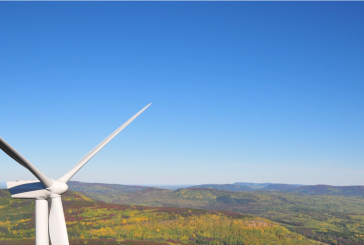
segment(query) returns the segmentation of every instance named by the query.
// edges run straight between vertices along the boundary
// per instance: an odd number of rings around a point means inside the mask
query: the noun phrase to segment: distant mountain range
[[[189,187],[187,188],[207,188],[223,190],[230,191],[258,191],[256,190],[265,191],[281,191],[292,190],[302,186],[304,185],[292,184],[284,184],[262,183],[255,183],[235,182],[237,183],[229,184],[209,184],[197,185]]]
[[[213,189],[231,191],[235,191],[233,192],[240,191],[252,191],[256,190],[248,186],[245,186],[233,184],[203,184],[205,185],[201,185],[191,186],[187,188],[202,188]]]
[[[319,185],[314,185],[282,184],[262,183],[264,184],[244,183],[237,182],[233,184],[208,184],[192,186],[187,188],[202,188],[223,190],[236,192],[239,191],[278,191],[299,193],[311,195],[332,195],[355,196],[364,196],[364,186],[341,186]]]
[[[149,187],[133,185],[106,184],[102,183],[89,183],[74,181],[69,181],[68,184],[70,190],[81,192],[88,192],[97,193],[110,194],[119,193],[117,194],[124,193],[128,193],[137,192]]]
[[[280,184],[264,183],[260,184],[248,183],[242,183],[238,182],[233,184],[208,184],[191,186],[187,188],[179,188],[176,190],[201,189],[217,190],[231,192],[256,192],[260,193],[271,192],[278,192],[297,193],[311,195],[325,195],[348,196],[364,196],[364,186],[341,186],[319,185],[306,185]],[[112,199],[117,196],[124,193],[127,194],[132,194],[132,199],[136,198],[141,195],[142,195],[144,199],[144,194],[162,196],[167,195],[167,193],[171,193],[177,189],[175,188],[162,188],[142,186],[132,185],[107,184],[99,183],[86,183],[74,181],[70,181],[68,184],[70,190],[77,191],[83,193],[87,193],[95,195],[99,194],[106,195]]]
[[[253,183],[241,182],[237,182],[232,184],[234,185],[247,186],[253,189],[260,189],[265,187],[273,183]]]
[[[289,192],[293,192],[312,195],[331,195],[352,196],[364,196],[364,186],[340,186],[320,185],[315,185],[311,186],[302,186],[292,189],[287,189],[283,191]]]
[[[153,187],[165,189],[175,190],[183,188],[187,188],[191,186],[192,185],[147,185],[144,187]]]
[[[288,184],[258,183],[252,183],[238,182],[231,184],[207,184],[190,186],[184,185],[161,185],[152,187],[135,185],[106,184],[102,183],[89,183],[74,181],[70,181],[68,184],[70,190],[86,193],[112,194],[129,193],[133,193],[148,189],[149,191],[159,189],[163,192],[164,190],[193,189],[211,189],[235,192],[240,192],[244,191],[253,192],[265,192],[267,191],[299,193],[311,195],[331,195],[354,196],[364,196],[364,186],[341,186],[319,185],[310,185]],[[0,188],[6,188],[6,182],[0,182]]]
[[[128,185],[113,184],[95,183],[87,183],[75,181],[70,181],[68,184],[70,189],[75,191],[88,192],[109,194],[118,193],[128,193],[137,192],[149,188],[153,189],[154,188],[174,190],[188,188],[201,188],[221,190],[237,192],[244,191],[286,191],[295,189],[303,185],[278,184],[266,183],[259,184],[255,183],[247,183],[239,182],[232,184],[207,184],[191,186],[185,185],[168,185],[150,186]]]

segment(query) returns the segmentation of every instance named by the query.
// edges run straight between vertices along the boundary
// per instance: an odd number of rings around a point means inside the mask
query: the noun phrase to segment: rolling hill
[[[207,188],[220,190],[235,191],[253,191],[254,189],[248,186],[237,185],[233,184],[203,184],[205,185],[200,185],[188,187],[189,188]]]
[[[364,186],[341,186],[319,185],[301,185],[283,184],[279,184],[265,183],[261,184],[247,183],[238,182],[233,184],[209,184],[199,185],[188,187],[191,188],[207,188],[220,190],[233,191],[274,191],[293,192],[311,195],[330,195],[353,196],[364,196]]]
[[[221,190],[232,191],[289,191],[294,190],[301,186],[302,185],[281,184],[272,184],[268,183],[262,184],[247,183],[243,183],[237,182],[238,183],[230,184],[211,184],[197,185],[189,187],[187,188],[208,188]]]
[[[142,186],[125,185],[113,184],[93,183],[89,183],[74,181],[69,181],[68,184],[70,190],[81,192],[105,193],[109,194],[116,193],[130,193],[139,191],[144,189],[148,187]]]
[[[115,193],[111,194],[91,192],[82,192],[89,197],[111,203],[145,205],[159,207],[176,207],[195,208],[213,210],[228,210],[241,213],[255,215],[275,221],[291,230],[304,235],[310,238],[330,244],[338,244],[355,245],[364,244],[364,199],[362,195],[357,196],[351,195],[316,195],[297,192],[273,191],[254,191],[234,192],[209,188],[192,188],[173,190],[160,189],[156,188],[146,188],[140,191],[125,193]]]
[[[261,189],[259,190],[272,191],[286,191],[290,190],[294,191],[296,189],[300,187],[300,185],[283,184],[270,184]]]
[[[233,184],[208,184],[191,186],[186,188],[201,188],[221,190],[237,192],[244,191],[274,191],[293,192],[311,195],[331,195],[354,196],[364,196],[364,186],[341,186],[319,185],[302,185],[282,184],[262,183],[264,184],[246,183],[238,182]],[[69,186],[70,190],[93,193],[107,194],[130,193],[134,193],[145,189],[159,191],[163,189],[176,190],[176,188],[162,188],[142,186],[113,184],[93,183],[87,183],[75,181],[70,181]]]
[[[317,243],[264,218],[228,211],[218,211],[186,208],[154,207],[134,205],[111,204],[95,201],[74,191],[67,191],[63,197],[68,232],[70,239],[70,244],[105,244],[114,245],[118,244],[133,245],[157,245],[180,244],[219,244],[230,245],[253,244],[308,245]],[[8,244],[23,245],[34,244],[34,201],[30,200],[12,199],[8,191],[3,189],[0,192],[0,245]]]
[[[255,183],[241,182],[237,182],[232,184],[234,185],[247,186],[253,189],[261,189],[270,184],[272,183]]]
[[[351,196],[364,196],[364,186],[340,186],[320,185],[314,185],[312,186],[303,186],[292,189],[287,190],[287,191],[301,193],[311,195],[330,195]]]
[[[70,182],[70,189],[81,191],[79,198],[67,200],[64,205],[68,205],[68,201],[86,203],[103,203],[103,205],[121,205],[133,207],[147,207],[151,209],[171,208],[175,211],[180,208],[210,210],[216,212],[222,212],[219,210],[227,210],[243,214],[256,215],[273,221],[285,227],[291,231],[301,234],[308,238],[330,244],[355,245],[364,244],[364,198],[362,186],[337,187],[324,185],[308,186],[297,186],[291,189],[290,185],[278,184],[269,184],[251,191],[228,191],[216,188],[212,185],[208,188],[190,188],[174,190],[140,186],[115,185],[96,183]],[[75,244],[77,239],[89,239],[88,244],[92,244],[92,237],[73,237]],[[103,237],[104,242],[117,242],[115,237]],[[18,204],[14,201],[11,205],[15,208]],[[129,238],[121,242],[133,242]],[[34,211],[32,206],[29,212]],[[0,206],[4,205],[0,201]],[[21,215],[17,217],[23,219]]]

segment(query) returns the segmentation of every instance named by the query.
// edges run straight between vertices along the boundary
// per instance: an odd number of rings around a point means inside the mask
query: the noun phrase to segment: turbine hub
[[[51,180],[53,181],[53,185],[50,187],[45,189],[47,189],[50,193],[51,191],[51,194],[56,194],[61,195],[67,191],[68,190],[68,186],[67,184],[57,180]]]

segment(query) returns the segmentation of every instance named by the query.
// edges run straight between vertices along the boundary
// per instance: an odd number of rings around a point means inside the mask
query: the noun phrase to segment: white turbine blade
[[[38,179],[47,187],[51,187],[53,183],[53,181],[45,175],[27,160],[9,144],[3,139],[0,136],[0,147],[3,151],[17,162],[26,168]]]
[[[49,218],[49,233],[52,245],[69,245],[68,235],[66,225],[63,209],[62,203],[61,196],[59,196],[51,198],[51,208]]]
[[[130,123],[146,109],[152,104],[150,103],[145,107],[137,113],[122,125],[97,146],[78,162],[74,167],[74,168],[57,180],[66,183],[85,165],[94,155],[95,155],[110,141],[119,133]]]

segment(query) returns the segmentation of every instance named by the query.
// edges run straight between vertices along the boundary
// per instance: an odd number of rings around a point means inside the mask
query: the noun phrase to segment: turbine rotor
[[[28,169],[39,181],[11,181],[7,182],[7,187],[13,198],[19,198],[36,199],[36,245],[49,245],[48,232],[52,245],[69,245],[67,230],[61,197],[68,189],[67,182],[95,155],[130,123],[152,104],[149,104],[133,116],[116,130],[84,157],[67,173],[57,180],[51,179],[40,171],[4,140],[0,136],[0,148],[8,155],[24,167]],[[48,205],[47,200],[51,200],[51,208],[48,220]]]

